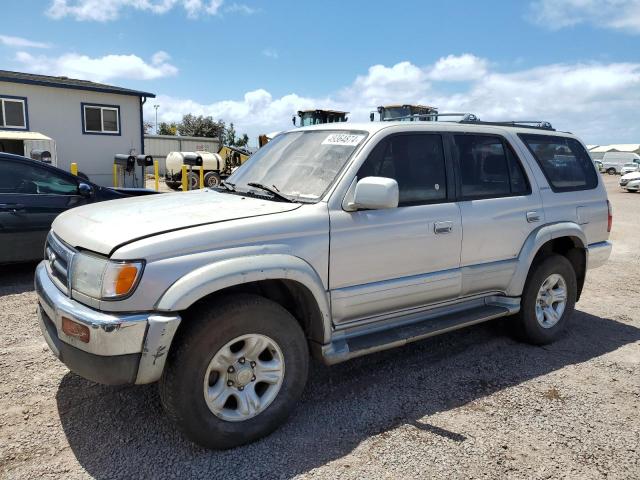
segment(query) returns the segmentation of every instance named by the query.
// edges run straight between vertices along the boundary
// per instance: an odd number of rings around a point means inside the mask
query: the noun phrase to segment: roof
[[[451,121],[415,121],[411,122],[395,121],[376,121],[374,122],[355,123],[345,122],[329,123],[288,130],[288,131],[303,130],[329,130],[352,131],[363,131],[373,134],[385,129],[393,127],[402,127],[401,130],[433,131],[472,132],[493,132],[498,133],[503,132],[524,133],[553,136],[554,135],[559,135],[567,137],[575,137],[571,133],[553,130],[530,128],[519,126],[506,126],[506,125],[462,123]]]
[[[590,150],[591,152],[596,153],[605,153],[610,151],[627,152],[636,152],[640,151],[640,144],[614,144],[610,145],[605,145],[599,146]]]
[[[437,107],[415,104],[393,104],[389,105],[385,105],[377,107],[379,108],[386,108],[384,109],[393,108],[408,107],[420,109],[437,110]]]
[[[77,79],[73,79],[62,76],[51,76],[11,71],[0,70],[0,81],[16,83],[46,86],[50,87],[92,91],[104,93],[109,93],[142,97],[155,98],[155,94],[147,92],[134,90],[115,86]]]
[[[313,113],[317,112],[321,112],[331,114],[347,114],[350,112],[333,110],[321,109],[309,109],[307,110],[302,110],[298,111],[299,116],[302,113],[313,112]]]
[[[178,140],[194,141],[211,142],[219,142],[219,137],[199,137],[191,136],[169,135],[165,135],[145,134],[144,137],[146,139],[155,139]]]
[[[52,140],[51,138],[42,134],[37,132],[25,131],[14,131],[0,130],[0,139],[5,140]]]

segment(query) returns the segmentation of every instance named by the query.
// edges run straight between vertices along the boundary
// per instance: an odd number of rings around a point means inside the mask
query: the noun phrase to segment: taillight
[[[607,232],[611,232],[613,217],[613,211],[612,206],[609,200],[607,200],[608,212],[608,217]]]

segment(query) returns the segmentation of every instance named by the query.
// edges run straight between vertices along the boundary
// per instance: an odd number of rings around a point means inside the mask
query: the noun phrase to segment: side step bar
[[[334,364],[371,353],[401,346],[411,342],[419,340],[497,318],[506,316],[516,313],[519,308],[488,304],[477,306],[461,311],[446,314],[436,317],[431,317],[412,323],[407,323],[388,329],[369,332],[354,336],[344,336],[336,339],[331,343],[322,347],[322,355],[326,364]]]

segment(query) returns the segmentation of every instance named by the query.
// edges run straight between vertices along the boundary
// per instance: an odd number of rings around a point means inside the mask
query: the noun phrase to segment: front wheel
[[[176,339],[177,345],[171,352],[160,385],[160,391],[162,402],[169,416],[192,441],[206,448],[221,449],[234,447],[251,442],[269,434],[283,423],[293,409],[303,391],[307,376],[309,354],[305,336],[296,319],[280,305],[262,297],[251,295],[235,295],[224,299],[214,305],[202,305],[184,319],[185,331]]]
[[[615,168],[610,168],[606,170],[609,175],[615,175],[616,173],[616,172]]]
[[[521,339],[533,344],[540,345],[551,343],[560,337],[566,328],[570,317],[574,309],[577,293],[577,284],[575,272],[572,265],[566,257],[559,255],[551,255],[532,267],[533,268],[525,285],[521,301],[521,311],[515,316],[517,333]]]

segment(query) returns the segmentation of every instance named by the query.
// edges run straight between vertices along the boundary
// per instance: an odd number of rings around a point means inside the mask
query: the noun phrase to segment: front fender
[[[185,310],[198,300],[212,293],[229,287],[262,280],[290,280],[298,282],[306,287],[313,295],[322,316],[325,341],[328,341],[328,337],[331,331],[331,320],[328,296],[317,272],[305,261],[298,257],[285,254],[269,254],[265,255],[253,255],[236,258],[221,260],[196,269],[182,277],[171,285],[156,304],[156,310],[173,312]]]
[[[579,225],[573,222],[561,222],[553,224],[547,225],[541,227],[530,234],[520,252],[518,259],[518,265],[507,290],[506,294],[509,296],[521,296],[532,262],[542,246],[551,240],[562,237],[575,237],[582,243],[582,247],[586,248],[587,244],[587,240],[584,232]]]

